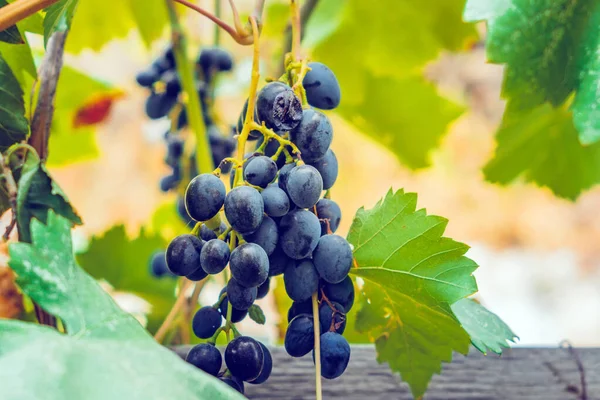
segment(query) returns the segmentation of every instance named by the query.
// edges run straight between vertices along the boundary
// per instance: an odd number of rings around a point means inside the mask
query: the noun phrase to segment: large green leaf
[[[334,71],[340,82],[342,93],[340,113],[371,137],[390,149],[403,162],[412,169],[430,165],[429,152],[435,147],[446,130],[447,125],[460,114],[461,110],[439,97],[434,89],[422,80],[422,70],[426,64],[434,59],[444,50],[454,51],[462,48],[467,41],[476,37],[472,26],[462,23],[460,18],[464,0],[446,0],[442,2],[434,0],[418,0],[403,1],[385,0],[374,3],[357,0],[342,2],[335,0],[322,0],[308,23],[305,43],[314,46],[313,58],[328,65]]]
[[[453,351],[468,353],[469,337],[449,309],[449,305],[475,292],[477,287],[472,273],[478,266],[464,255],[469,246],[442,236],[448,220],[440,217],[427,215],[425,210],[416,210],[417,195],[391,191],[371,210],[359,209],[350,228],[348,240],[354,247],[354,255],[357,266],[350,272],[364,280],[362,307],[357,318],[356,327],[359,331],[368,332],[375,341],[379,362],[387,361],[393,370],[401,373],[402,377],[410,386],[415,398],[423,394],[433,374],[440,371],[442,361],[450,361]]]
[[[501,126],[497,134],[497,146],[494,158],[485,166],[484,171],[487,180],[503,184],[509,183],[521,175],[541,186],[547,186],[558,196],[574,199],[584,190],[600,182],[600,143],[583,147],[578,139],[571,112],[545,104],[529,111],[517,111],[509,104]]]
[[[137,25],[141,37],[148,48],[150,47],[155,40],[159,39],[167,26],[168,18],[166,6],[166,2],[162,1],[154,1],[150,2],[146,0],[129,0],[132,16]]]
[[[26,242],[31,242],[30,224],[32,219],[36,219],[45,224],[48,218],[49,210],[53,210],[58,214],[66,218],[74,224],[82,224],[81,219],[67,199],[64,193],[57,184],[50,176],[44,164],[33,153],[28,153],[27,158],[21,169],[18,184],[17,201],[17,224],[19,231],[20,240]]]
[[[531,109],[548,102],[554,106],[559,106],[575,92],[575,99],[572,105],[574,120],[581,142],[587,144],[598,142],[600,138],[600,103],[596,90],[600,82],[600,3],[596,1],[576,0],[556,0],[551,2],[520,0],[491,1],[487,0],[468,0],[464,16],[469,21],[486,20],[488,25],[487,48],[488,57],[493,63],[506,64],[503,94],[506,99],[518,104],[520,109]]]
[[[491,312],[474,300],[465,298],[458,301],[451,306],[452,311],[456,317],[470,336],[472,344],[485,355],[488,349],[497,354],[501,354],[504,348],[509,348],[509,341],[513,342],[518,338],[508,325],[495,314]]]
[[[21,35],[17,26],[14,25],[0,32],[0,41],[3,42],[15,44],[24,43],[24,41]],[[8,4],[6,0],[0,0],[0,8],[5,6]]]
[[[49,400],[86,398],[91,400],[112,398],[140,400],[174,398],[201,400],[244,399],[227,386],[182,361],[178,356],[155,342],[133,317],[122,311],[91,277],[78,267],[73,258],[70,231],[70,221],[50,212],[47,226],[34,219],[31,226],[32,244],[14,243],[9,246],[10,265],[18,275],[18,281],[23,290],[45,309],[61,318],[67,327],[69,337],[47,328],[10,320],[0,321],[0,366],[5,378],[0,388],[0,399],[31,400],[43,398]]]
[[[44,28],[44,44],[46,44],[54,32],[63,32],[70,29],[75,11],[78,4],[78,0],[61,0],[45,9],[46,13],[43,24]]]
[[[96,131],[95,126],[75,126],[76,116],[81,107],[92,99],[108,93],[113,90],[111,86],[70,67],[66,66],[62,69],[57,88],[54,118],[52,124],[52,131],[50,137],[48,165],[53,166],[60,166],[70,163],[92,159],[98,156],[99,152],[95,135]]]
[[[101,235],[93,237],[86,252],[78,255],[78,261],[82,268],[95,278],[107,281],[115,290],[130,292],[144,299],[152,305],[148,320],[148,330],[154,332],[168,313],[173,304],[176,284],[176,280],[166,277],[158,279],[150,274],[149,265],[152,254],[157,251],[166,249],[168,243],[163,237],[157,234],[148,234],[143,228],[136,238],[131,238],[127,235],[124,225],[116,225]]]
[[[23,92],[15,76],[1,54],[0,55],[0,82],[3,82],[0,86],[0,151],[3,151],[13,144],[25,139],[29,131],[29,126],[24,114],[25,108],[23,98]]]

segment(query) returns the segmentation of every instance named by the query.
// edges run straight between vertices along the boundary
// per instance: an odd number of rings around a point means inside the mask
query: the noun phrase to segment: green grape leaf
[[[253,304],[248,311],[251,319],[258,324],[263,325],[265,324],[266,320],[264,313],[260,306]]]
[[[92,99],[109,93],[115,90],[109,85],[99,81],[71,67],[64,66],[59,79],[56,94],[54,116],[51,129],[48,164],[50,166],[58,166],[92,159],[98,156],[99,152],[96,139],[96,129],[95,125],[87,126],[76,126],[76,116],[81,107]]]
[[[422,73],[425,64],[436,58],[444,50],[454,51],[463,48],[468,41],[473,41],[476,36],[473,26],[461,22],[460,16],[463,8],[464,0],[448,0],[441,2],[434,0],[419,1],[415,0],[399,2],[392,0],[384,0],[375,7],[370,3],[358,0],[343,2],[332,0],[322,0],[307,24],[305,43],[314,46],[312,58],[328,65],[335,73],[339,81],[342,93],[342,100],[338,112],[352,123],[375,140],[392,151],[404,163],[411,168],[421,168],[430,165],[429,152],[436,147],[448,124],[462,113],[462,109],[439,97],[434,88],[423,80]],[[378,21],[368,24],[364,21]]]
[[[575,127],[583,144],[591,144],[600,141],[600,103],[596,91],[600,81],[600,4],[596,2],[564,0],[557,0],[550,2],[532,2],[524,0],[499,1],[479,0],[468,0],[464,15],[466,20],[473,21],[486,20],[488,28],[486,44],[488,57],[491,62],[506,65],[503,93],[504,97],[518,106],[521,110],[534,108],[547,102],[557,107],[574,95],[574,100],[571,105]]]
[[[14,243],[9,245],[10,265],[18,275],[18,282],[23,291],[49,312],[60,317],[67,329],[68,336],[48,328],[17,321],[0,320],[0,368],[7,378],[0,387],[0,398],[10,400],[31,400],[43,398],[50,400],[84,398],[92,400],[111,398],[146,399],[163,399],[173,397],[194,400],[208,400],[243,399],[243,397],[224,384],[184,362],[174,353],[158,344],[132,316],[122,311],[99,285],[77,265],[73,257],[69,221],[51,212],[46,226],[35,219],[31,224],[32,244]]]
[[[59,31],[66,31],[70,29],[75,11],[78,4],[78,0],[61,0],[45,9],[46,13],[44,19],[43,25],[44,29],[44,44],[46,45],[53,33]]]
[[[57,214],[66,218],[74,224],[82,224],[82,220],[69,202],[64,193],[57,184],[50,176],[44,164],[33,153],[28,153],[27,158],[21,169],[21,174],[18,183],[17,202],[17,225],[19,230],[20,240],[24,242],[31,242],[31,237],[30,224],[32,219],[36,219],[45,224],[47,222],[49,210],[54,210]]]
[[[494,183],[508,184],[521,175],[527,180],[549,188],[558,196],[574,200],[584,190],[600,182],[600,143],[587,146],[580,145],[570,112],[545,104],[529,111],[520,111],[513,108],[509,102],[502,124],[497,132],[497,147],[493,159],[488,162],[484,169],[486,179]]]
[[[25,108],[23,98],[23,92],[15,76],[1,54],[0,55],[0,82],[2,82],[0,89],[0,151],[4,151],[13,144],[21,141],[25,139],[29,131],[28,121],[25,117]]]
[[[484,354],[489,350],[497,354],[502,354],[503,348],[510,347],[508,341],[514,342],[518,338],[508,325],[495,314],[491,312],[474,300],[465,298],[458,301],[451,306],[452,311],[463,327],[470,336],[472,344],[480,351]]]
[[[356,265],[350,272],[365,281],[362,292],[362,306],[357,316],[356,329],[369,334],[375,342],[379,361],[388,363],[410,386],[415,398],[422,395],[434,373],[439,373],[442,361],[450,361],[454,350],[466,354],[469,347],[469,337],[450,311],[449,305],[477,291],[475,279],[472,274],[477,267],[476,263],[464,256],[469,246],[442,236],[448,220],[416,209],[417,195],[392,190],[370,210],[359,209],[353,221],[347,240],[353,245]]]
[[[129,0],[131,9],[131,14],[137,25],[141,37],[148,48],[151,46],[154,41],[160,38],[166,27],[168,22],[168,17],[166,3],[162,1],[155,1],[149,2],[146,0]]]
[[[148,324],[147,329],[151,332],[155,332],[168,313],[173,304],[176,285],[176,280],[170,277],[157,278],[151,275],[149,266],[152,255],[158,251],[165,250],[168,244],[164,238],[157,234],[149,234],[142,228],[136,238],[132,238],[127,235],[124,225],[115,225],[101,235],[93,237],[86,251],[77,255],[77,260],[81,267],[93,277],[107,282],[117,291],[129,292],[136,295],[150,303],[151,310],[148,316]]]
[[[17,45],[4,43],[0,43],[0,55],[9,66],[20,86],[23,94],[25,108],[27,109],[29,105],[30,94],[34,82],[37,76],[37,72],[30,46],[26,43]]]
[[[21,35],[16,25],[13,25],[2,31],[0,31],[0,41],[13,44],[20,44],[24,43],[23,37]],[[9,3],[5,0],[0,0],[0,8],[5,6]]]

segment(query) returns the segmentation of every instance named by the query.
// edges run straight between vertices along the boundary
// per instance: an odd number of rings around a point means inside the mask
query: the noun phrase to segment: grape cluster
[[[185,141],[180,131],[187,126],[187,115],[182,98],[182,88],[176,68],[175,58],[172,47],[168,49],[145,70],[140,72],[136,77],[137,82],[140,86],[148,88],[150,92],[146,100],[145,110],[147,115],[150,119],[157,119],[169,116],[175,121],[164,135],[167,148],[165,163],[172,171],[160,180],[160,189],[164,192],[175,190],[186,176],[188,181],[192,177],[197,175],[195,154],[192,153],[183,164]],[[231,55],[225,50],[218,47],[202,49],[197,59],[196,64],[197,69],[196,84],[201,104],[203,118],[209,140],[214,164],[218,165],[223,159],[230,156],[235,148],[234,129],[224,135],[215,123],[211,112],[214,83],[218,73],[228,71],[233,68],[233,61]],[[183,171],[184,165],[189,165],[189,171]]]
[[[332,71],[321,63],[309,63],[310,69],[302,81],[301,97],[287,82],[276,81],[266,84],[256,97],[256,111],[249,138],[259,139],[254,150],[238,164],[234,159],[226,159],[215,172],[198,175],[188,184],[183,205],[189,216],[198,223],[192,234],[181,235],[173,239],[166,253],[167,267],[173,274],[194,280],[220,273],[229,265],[230,277],[216,304],[201,308],[193,318],[193,330],[196,336],[210,341],[193,347],[186,360],[222,380],[243,393],[243,382],[262,383],[269,377],[272,367],[271,355],[264,345],[249,337],[240,336],[234,326],[235,339],[230,342],[224,352],[226,371],[221,371],[222,355],[213,344],[223,327],[223,318],[234,324],[244,319],[255,300],[267,296],[271,277],[282,274],[286,292],[293,302],[288,314],[289,326],[285,336],[285,349],[292,357],[302,357],[314,350],[313,295],[318,299],[322,376],[329,379],[339,377],[346,369],[350,356],[350,348],[343,334],[346,322],[345,316],[354,303],[354,287],[348,274],[353,262],[352,248],[344,238],[335,234],[341,220],[341,209],[329,196],[329,190],[337,180],[338,168],[336,156],[330,147],[333,136],[332,126],[326,115],[318,109],[334,109],[340,102],[339,85]],[[218,174],[225,163],[234,163],[229,192]],[[237,128],[240,135],[248,103],[245,104]],[[218,224],[223,215],[227,223]],[[219,226],[211,231],[208,226]]]

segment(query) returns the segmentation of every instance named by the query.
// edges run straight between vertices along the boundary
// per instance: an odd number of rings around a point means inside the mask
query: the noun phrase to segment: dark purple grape
[[[160,180],[160,190],[165,193],[176,188],[181,180],[181,177],[174,174],[170,174],[165,176]]]
[[[264,353],[259,342],[252,338],[245,336],[241,336],[232,340],[227,346],[225,352],[225,362],[231,374],[245,381],[250,381],[258,378],[263,367],[264,359]]]
[[[332,200],[328,199],[320,199],[316,205],[316,214],[320,221],[321,225],[321,234],[324,235],[330,233],[334,233],[338,229],[341,219],[341,210],[337,203]],[[329,226],[329,232],[327,231]]]
[[[343,306],[336,302],[332,302],[333,308],[326,302],[324,300],[319,307],[319,318],[321,326],[321,334],[331,330],[337,332],[335,333],[343,334],[346,326],[346,322],[345,313]]]
[[[276,163],[270,158],[266,156],[257,156],[252,159],[243,169],[244,180],[253,185],[265,188],[269,183],[273,181],[277,174],[278,169]]]
[[[197,222],[191,218],[188,213],[185,206],[185,201],[183,197],[178,197],[176,206],[178,215],[181,219],[184,224],[189,227],[193,225]]]
[[[247,242],[256,244],[263,248],[268,256],[272,254],[278,244],[279,234],[277,225],[269,216],[264,216],[262,223],[255,231],[249,234],[243,235],[244,238]]]
[[[269,257],[269,276],[275,276],[283,274],[286,268],[290,265],[295,265],[295,261],[286,255],[279,245],[277,246],[274,251]]]
[[[291,201],[300,208],[311,208],[316,204],[320,197],[323,189],[323,182],[320,174],[315,168],[309,165],[300,165],[302,166],[297,166],[290,171],[286,183],[287,192]]]
[[[152,256],[150,264],[150,270],[152,275],[158,278],[165,276],[172,276],[172,274],[169,270],[167,266],[165,255],[165,251],[156,251]]]
[[[293,302],[292,306],[288,310],[287,318],[288,322],[289,322],[298,315],[305,314],[312,315],[313,311],[312,310],[312,298],[304,301],[298,302]]]
[[[227,195],[225,199],[225,215],[231,226],[235,230],[239,233],[244,234],[250,233],[256,230],[260,225],[263,219],[264,213],[264,205],[261,194],[254,188],[246,186],[239,186],[232,189]]]
[[[257,294],[256,298],[259,299],[265,298],[268,293],[270,288],[270,278],[267,278],[267,279],[264,283],[259,286],[257,290]]]
[[[248,310],[257,298],[257,287],[247,288],[239,284],[235,279],[236,278],[231,278],[227,285],[227,295],[228,299],[231,303],[232,307],[239,310]]]
[[[220,380],[242,394],[244,394],[244,388],[243,381],[235,377],[231,376],[224,376],[219,378]]]
[[[231,322],[236,323],[240,322],[247,316],[248,312],[247,310],[239,310],[233,307],[232,306]],[[221,302],[219,306],[219,310],[223,318],[227,319],[228,303],[227,295]],[[226,288],[223,288],[220,293],[219,298],[226,290]]]
[[[210,306],[206,306],[199,309],[195,314],[192,321],[192,330],[196,336],[202,339],[206,339],[211,338],[222,325],[222,316],[218,310]]]
[[[161,78],[165,85],[165,92],[170,96],[178,96],[181,90],[181,86],[177,72],[173,70],[174,71],[169,71],[164,74]]]
[[[222,365],[222,357],[220,351],[212,344],[206,343],[202,343],[193,347],[188,353],[186,357],[186,361],[207,373],[214,376],[218,375]]]
[[[269,83],[258,93],[256,103],[256,111],[260,121],[264,121],[267,127],[277,132],[288,131],[295,128],[299,123],[302,117],[302,105],[300,100],[289,86],[281,82],[274,81]]]
[[[204,245],[201,252],[200,257],[201,264],[204,271],[209,274],[218,274],[224,269],[229,261],[230,253],[229,246],[225,241],[218,239],[212,239],[207,242]]]
[[[279,239],[280,245],[285,254],[294,259],[299,260],[310,256],[317,245],[321,234],[321,227],[318,218],[310,212],[305,210],[295,210],[290,212],[281,219],[279,226]]]
[[[314,347],[314,325],[313,318],[310,316],[305,314],[301,314],[292,319],[287,329],[284,340],[284,346],[287,353],[293,357],[301,357],[309,353]]]
[[[311,260],[303,260],[293,265],[289,265],[284,274],[284,281],[286,292],[291,299],[298,302],[310,299],[313,293],[317,292],[319,285],[319,276]]]
[[[248,288],[257,287],[264,283],[269,275],[269,262],[268,257],[264,250],[259,246],[253,243],[246,243],[237,247],[231,252],[230,261],[230,268],[232,277],[241,285]]]
[[[348,313],[352,307],[354,302],[355,294],[354,286],[351,279],[348,275],[342,282],[335,284],[325,283],[322,288],[323,292],[328,299],[332,302],[336,302],[340,304],[344,307],[344,311]]]
[[[335,108],[339,105],[341,98],[340,86],[334,73],[324,64],[317,62],[312,62],[307,65],[311,68],[303,79],[303,85],[305,89],[308,103],[312,106],[321,109],[330,110]]]
[[[165,92],[162,93],[152,92],[149,96],[146,101],[145,109],[147,116],[151,119],[157,119],[162,118],[168,115],[168,114],[177,102],[177,96],[172,96]]]
[[[327,116],[319,111],[310,108],[304,110],[301,122],[297,127],[290,131],[291,139],[297,146],[301,152],[302,160],[308,163],[322,159],[325,155],[331,144],[333,137],[333,128]]]
[[[334,184],[337,179],[338,173],[338,162],[336,157],[333,151],[329,149],[326,154],[324,158],[315,162],[309,163],[311,165],[319,172],[322,178],[323,184],[323,190],[327,190],[331,188]]]
[[[277,186],[270,185],[260,193],[263,199],[264,206],[264,210],[266,214],[272,217],[281,217],[288,213],[290,207],[290,203],[289,198],[285,192]]]
[[[265,382],[269,378],[272,371],[272,357],[270,351],[263,344],[259,342],[260,345],[263,351],[264,356],[264,360],[262,369],[260,375],[255,379],[248,383],[255,384],[261,384]]]
[[[143,87],[152,87],[154,83],[158,81],[161,78],[157,70],[151,67],[146,70],[139,72],[136,76],[136,80],[139,85]]]
[[[278,177],[278,184],[281,189],[287,194],[287,181],[291,170],[296,167],[295,163],[290,163],[285,165],[280,169]]]
[[[321,335],[320,340],[321,376],[327,379],[334,379],[342,375],[346,369],[349,362],[351,350],[347,340],[340,334],[333,332],[327,332]],[[313,353],[313,360],[314,358],[314,351]]]
[[[219,211],[224,204],[226,191],[225,186],[219,178],[212,174],[207,173],[196,176],[189,184],[186,190],[185,197],[186,208],[190,216],[197,221],[205,221],[214,217]]]
[[[186,275],[186,278],[191,281],[199,281],[204,279],[209,275],[201,268],[198,269],[190,274]]]
[[[174,274],[180,276],[185,276],[190,274],[201,268],[200,261],[200,254],[203,244],[203,242],[196,236],[188,234],[184,234],[174,238],[170,243],[166,252],[166,259],[169,270]]]
[[[165,163],[173,168],[180,165],[184,150],[184,140],[180,137],[176,135],[169,134],[166,141],[167,143],[167,155],[165,159]]]
[[[221,71],[219,72],[230,71],[233,67],[233,60],[231,54],[223,48],[217,47],[210,48],[203,48],[198,58],[197,63],[200,66],[204,73],[204,78],[210,79],[213,71]]]
[[[338,283],[342,281],[347,277],[352,265],[353,259],[352,250],[346,239],[337,235],[329,234],[320,237],[318,244],[313,253],[313,262],[317,271],[322,279],[329,283]]]

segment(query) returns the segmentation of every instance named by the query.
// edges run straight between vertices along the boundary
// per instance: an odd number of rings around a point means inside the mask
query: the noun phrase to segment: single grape
[[[227,346],[225,352],[225,362],[231,374],[245,381],[251,381],[258,378],[262,370],[264,362],[264,353],[258,341],[250,337],[245,336],[241,336],[232,340]]]
[[[263,351],[264,357],[263,366],[260,375],[254,380],[247,382],[253,384],[262,384],[270,377],[272,370],[273,363],[271,354],[267,347],[263,345],[260,341],[259,343]]]
[[[329,283],[338,283],[342,281],[347,277],[353,262],[352,250],[346,239],[337,235],[330,234],[321,236],[318,244],[313,253],[313,262],[317,271],[322,279]]]
[[[170,276],[173,274],[169,270],[167,266],[165,255],[165,251],[156,251],[152,256],[150,264],[150,269],[152,275],[158,278],[165,276]]]
[[[287,194],[288,193],[287,188],[287,182],[289,175],[290,171],[296,166],[295,163],[291,163],[284,165],[279,171],[278,180],[278,184],[281,189]]]
[[[257,298],[257,287],[247,288],[239,284],[235,279],[236,278],[231,278],[227,285],[227,295],[228,299],[231,303],[232,307],[239,310],[248,310]]]
[[[277,165],[270,157],[264,156],[257,156],[252,159],[244,168],[243,172],[244,176],[244,180],[253,185],[265,188],[272,181],[273,181],[277,174]]]
[[[279,245],[277,246],[274,251],[269,257],[269,276],[275,276],[283,274],[288,265],[295,265],[295,261],[286,255]]]
[[[265,297],[268,293],[270,288],[270,278],[267,278],[267,279],[264,283],[259,286],[257,290],[257,294],[256,298],[259,299],[261,299]]]
[[[174,174],[170,174],[165,176],[160,180],[160,190],[165,193],[176,188],[181,180],[180,176],[178,176]]]
[[[281,82],[276,81],[269,83],[258,93],[256,103],[256,111],[260,121],[264,121],[267,127],[277,132],[288,131],[296,127],[299,123],[302,117],[302,105],[300,100],[289,86]]]
[[[284,273],[284,281],[286,292],[291,299],[298,302],[307,300],[318,290],[319,284],[319,276],[311,260],[303,260],[294,265],[288,266]]]
[[[232,376],[224,376],[219,378],[220,380],[242,394],[244,394],[244,388],[243,381]]]
[[[244,234],[250,233],[256,230],[260,225],[263,219],[264,213],[264,204],[260,193],[254,188],[247,186],[239,186],[232,189],[227,195],[225,199],[225,215],[231,226],[234,229],[239,233]]]
[[[143,87],[152,87],[152,85],[160,79],[160,76],[155,68],[150,67],[146,70],[139,72],[136,76],[136,80],[139,85]]]
[[[335,284],[325,283],[322,288],[325,295],[331,302],[336,302],[342,305],[346,313],[348,313],[352,307],[354,302],[355,295],[354,286],[350,277],[348,275],[342,282]]]
[[[230,268],[232,277],[236,279],[241,285],[248,288],[260,286],[268,278],[269,270],[269,263],[268,256],[262,248],[256,244],[252,243],[246,243],[237,247],[231,252],[230,261]]]
[[[218,239],[212,239],[204,244],[200,256],[200,261],[204,271],[209,274],[218,274],[224,269],[229,261],[230,253],[229,246],[225,241]]]
[[[281,219],[279,226],[280,239],[279,240],[282,249],[290,258],[297,259],[302,259],[310,256],[317,245],[321,234],[321,227],[318,218],[310,212],[305,210],[295,210],[290,212]]]
[[[171,59],[166,53],[161,56],[155,59],[153,63],[151,64],[151,68],[155,69],[157,71],[158,75],[161,75],[168,71],[174,69],[175,65],[174,59]]]
[[[220,71],[230,71],[233,67],[233,60],[231,54],[227,51],[219,47],[214,47],[202,49],[196,63],[203,69],[205,78],[210,79],[213,70]]]
[[[247,310],[238,310],[232,306],[231,322],[236,323],[240,322],[247,316],[248,312]],[[228,304],[228,300],[226,296],[221,302],[219,306],[219,310],[223,318],[227,319]],[[223,288],[220,294],[221,295],[226,292],[226,288]]]
[[[222,357],[220,351],[212,344],[206,343],[202,343],[193,347],[188,353],[186,357],[186,361],[207,373],[214,376],[217,376],[222,366]]]
[[[341,210],[335,201],[328,199],[320,199],[316,205],[316,214],[320,221],[321,225],[321,234],[324,235],[335,232],[339,226],[341,219]]]
[[[351,350],[347,340],[340,334],[333,332],[326,332],[320,336],[320,346],[321,350],[320,354],[321,362],[321,376],[327,379],[334,379],[342,375],[346,369],[349,362]],[[313,361],[314,359],[314,350],[313,352]]]
[[[311,165],[319,172],[322,178],[323,184],[323,190],[327,190],[331,188],[334,184],[337,179],[338,173],[338,162],[336,157],[333,151],[329,149],[323,159],[314,162],[308,163]]]
[[[195,281],[196,282],[204,279],[209,275],[201,268],[200,268],[195,271],[187,275],[186,276],[187,279],[191,281]]]
[[[211,338],[222,324],[222,317],[218,310],[210,306],[206,306],[199,309],[195,314],[192,321],[192,329],[195,335],[200,338],[205,339]]]
[[[301,152],[302,160],[308,163],[322,159],[325,155],[331,144],[333,137],[333,129],[331,124],[326,115],[319,111],[310,108],[304,110],[300,124],[290,132],[291,138]]]
[[[197,221],[205,221],[214,217],[219,211],[224,204],[226,191],[225,186],[219,178],[212,174],[207,173],[196,176],[189,184],[186,190],[185,197],[186,208],[190,216]]]
[[[312,298],[304,301],[298,302],[293,302],[292,306],[289,308],[287,316],[288,323],[294,318],[298,315],[303,314],[307,314],[312,315],[313,311],[312,310]]]
[[[289,211],[290,207],[290,202],[289,198],[285,192],[277,186],[270,185],[260,193],[263,199],[265,213],[272,217],[281,217],[285,215]]]
[[[178,197],[176,206],[178,215],[185,225],[189,227],[196,223],[190,216],[187,211],[185,205],[185,201],[183,197]]]
[[[345,312],[343,306],[336,302],[332,302],[333,308],[326,302],[324,300],[319,307],[319,318],[321,326],[321,333],[324,333],[328,331],[335,331],[336,333],[343,334],[346,326],[346,321]]]
[[[201,239],[207,242],[214,239],[217,239],[217,235],[214,231],[209,228],[204,224],[203,224],[200,230],[200,235]],[[222,229],[224,226],[224,224],[222,224]]]
[[[334,73],[324,64],[317,62],[312,62],[307,65],[310,69],[303,79],[303,85],[305,89],[308,103],[312,106],[321,109],[330,110],[335,108],[339,105],[341,98],[340,86]]]
[[[297,166],[290,171],[287,179],[286,186],[288,194],[292,202],[300,208],[312,208],[318,201],[323,189],[323,182],[320,174],[315,168],[309,165],[300,165],[302,166]]]
[[[309,353],[314,347],[314,325],[313,318],[306,314],[301,314],[292,319],[287,329],[284,340],[284,346],[287,353],[293,357],[301,357]]]
[[[169,134],[166,140],[167,148],[167,154],[165,160],[166,164],[172,167],[180,166],[182,157],[184,149],[184,142],[182,138],[176,135]]]
[[[152,92],[149,96],[146,101],[145,109],[147,116],[151,119],[158,119],[167,116],[177,101],[177,96],[172,96],[165,92],[163,93]]]
[[[279,238],[279,234],[277,225],[269,216],[264,216],[261,225],[253,232],[249,234],[243,235],[244,240],[250,243],[255,243],[264,249],[268,257],[272,254],[276,247]]]
[[[187,234],[176,236],[169,244],[166,253],[166,259],[169,270],[174,274],[180,276],[185,276],[190,274],[201,268],[200,261],[200,252],[204,243],[200,239],[193,235]]]
[[[177,72],[174,69],[173,71],[169,71],[164,74],[161,79],[165,85],[165,92],[170,96],[178,96],[181,90],[181,86]]]

